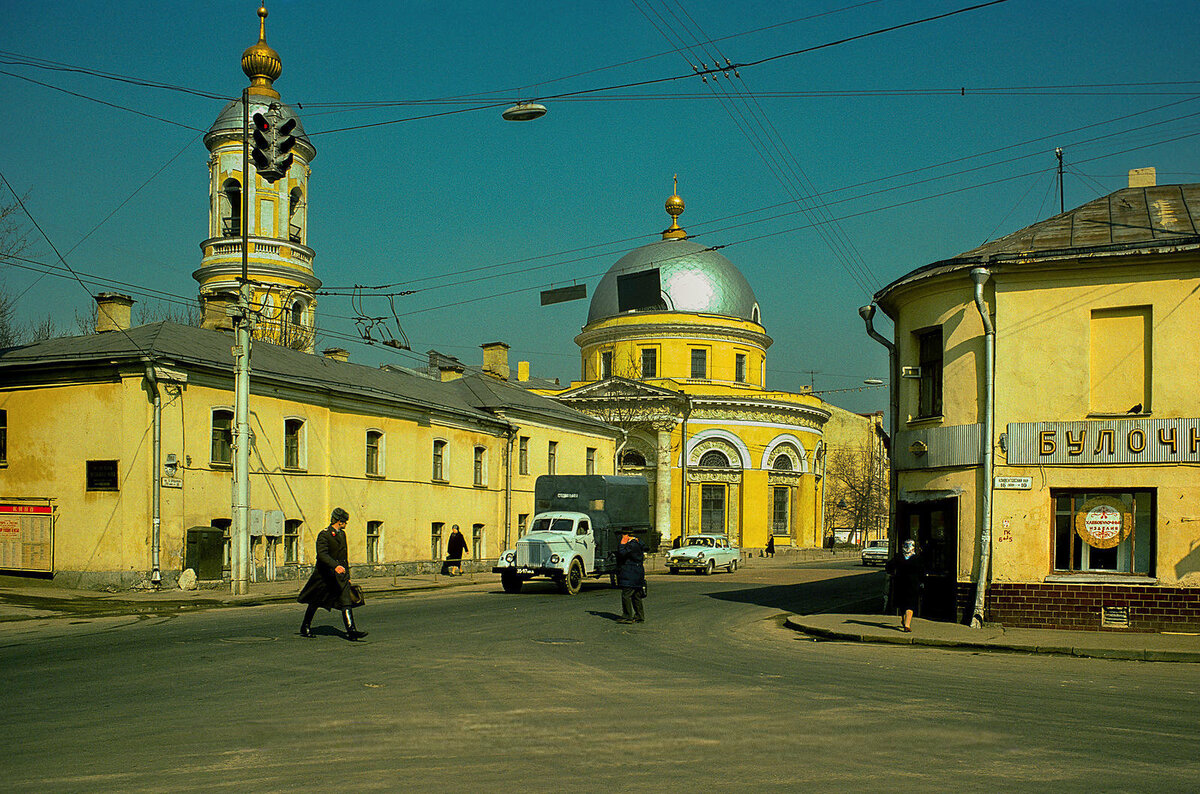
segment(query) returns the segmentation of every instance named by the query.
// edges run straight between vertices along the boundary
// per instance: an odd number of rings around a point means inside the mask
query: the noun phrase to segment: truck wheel
[[[521,591],[523,584],[523,580],[514,574],[502,573],[501,578],[502,586],[505,592],[515,594]]]
[[[715,569],[715,560],[709,560],[706,566],[703,570],[704,575],[710,575],[714,573]]]
[[[581,588],[584,575],[584,570],[580,559],[573,559],[569,566],[568,570],[564,576],[558,580],[559,591],[565,594],[572,595],[577,594]]]

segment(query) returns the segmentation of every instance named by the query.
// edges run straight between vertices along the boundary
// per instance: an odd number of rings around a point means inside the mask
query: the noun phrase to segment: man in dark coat
[[[354,604],[350,586],[350,576],[345,528],[349,518],[348,512],[338,506],[332,512],[330,525],[319,533],[316,540],[316,562],[313,572],[296,600],[308,605],[300,630],[301,637],[312,638],[311,623],[318,608],[341,610],[348,640],[354,641],[366,636],[368,632],[358,630],[355,624],[352,611]]]
[[[616,552],[618,564],[617,575],[617,585],[622,588],[622,603],[623,617],[617,622],[627,624],[644,622],[643,600],[646,584],[644,565],[645,546],[637,538],[624,533]]]

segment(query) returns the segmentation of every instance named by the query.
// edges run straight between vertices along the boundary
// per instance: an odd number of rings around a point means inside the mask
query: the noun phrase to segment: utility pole
[[[1060,199],[1060,215],[1065,211],[1063,183],[1063,149],[1060,147],[1056,147],[1055,152],[1057,160],[1057,174]]]
[[[248,207],[250,199],[250,186],[255,177],[249,163],[249,119],[248,88],[242,92],[243,116],[243,155],[242,168],[243,182],[241,214],[241,245],[242,263],[238,299],[233,318],[236,332],[235,363],[235,437],[234,480],[232,508],[231,563],[231,592],[236,595],[249,593],[250,540],[249,531],[249,439],[248,408],[250,368],[250,286],[248,276]]]

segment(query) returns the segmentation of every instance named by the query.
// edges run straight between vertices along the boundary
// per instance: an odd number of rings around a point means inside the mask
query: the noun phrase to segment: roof
[[[617,287],[618,276],[658,269],[663,306],[653,311],[674,311],[713,314],[760,322],[758,302],[748,281],[736,266],[716,250],[686,239],[664,239],[640,247],[626,254],[611,267],[595,290],[589,309],[588,324],[606,318],[620,315]]]
[[[487,376],[472,374],[448,383],[399,368],[376,368],[335,360],[256,340],[252,349],[252,385],[266,380],[329,395],[338,394],[412,407],[432,413],[455,414],[483,422],[502,424],[501,413],[519,412],[541,417],[550,422],[568,423],[605,435],[616,432],[608,425],[547,398]],[[20,370],[26,383],[52,379],[51,374],[69,368],[136,364],[147,358],[165,366],[204,369],[233,379],[232,334],[164,321],[115,332],[52,339],[17,347],[0,349],[0,382],[8,381]]]
[[[1200,245],[1200,184],[1186,184],[1125,188],[950,258],[921,267],[892,282],[874,295],[877,303],[900,287],[938,275],[988,264],[1015,261],[1026,263],[1088,255],[1129,253]]]

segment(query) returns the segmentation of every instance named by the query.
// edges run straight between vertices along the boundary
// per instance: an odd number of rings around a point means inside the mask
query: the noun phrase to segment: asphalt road
[[[817,642],[781,627],[783,612],[859,611],[878,598],[883,574],[845,562],[752,564],[733,574],[652,576],[645,625],[620,625],[618,592],[595,583],[573,598],[530,584],[521,595],[504,595],[498,583],[376,599],[356,614],[371,636],[361,643],[346,642],[333,615],[319,613],[316,640],[297,636],[301,605],[228,608],[166,617],[81,619],[0,626],[0,667],[5,682],[0,772],[9,790],[74,791],[246,790],[510,791],[561,788],[581,792],[645,791],[884,790],[1194,791],[1200,789],[1200,721],[1196,716],[1200,666]]]

